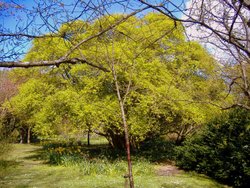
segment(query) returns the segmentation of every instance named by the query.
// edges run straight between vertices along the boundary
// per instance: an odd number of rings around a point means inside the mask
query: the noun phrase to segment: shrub
[[[3,157],[5,155],[6,155],[10,148],[10,144],[8,142],[2,141],[0,139],[0,160],[2,156]]]
[[[0,121],[0,159],[5,156],[8,155],[8,154],[11,150],[12,149],[12,145],[9,143],[12,141],[11,137],[6,137],[3,133],[3,131],[2,126]]]
[[[220,181],[236,187],[246,187],[250,185],[250,111],[239,109],[234,109],[229,112],[225,113],[221,116],[216,118],[205,126],[205,128],[192,137],[186,140],[183,146],[177,147],[176,151],[177,165],[187,170],[194,170],[200,173],[206,174]]]

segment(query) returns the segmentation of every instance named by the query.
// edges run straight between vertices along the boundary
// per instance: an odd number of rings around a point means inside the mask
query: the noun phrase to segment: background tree
[[[222,97],[227,95],[223,91],[223,80],[219,78],[219,68],[217,64],[201,46],[196,43],[186,42],[181,25],[177,25],[171,20],[159,14],[149,14],[140,19],[133,17],[129,18],[126,23],[121,24],[114,29],[93,40],[86,43],[84,47],[80,48],[76,53],[85,57],[87,61],[103,68],[97,69],[84,64],[71,67],[68,65],[62,66],[58,69],[51,67],[42,70],[40,76],[45,75],[48,83],[53,84],[54,91],[49,98],[46,94],[42,105],[36,114],[34,122],[39,122],[35,129],[42,136],[47,134],[45,130],[52,132],[46,136],[57,135],[58,125],[62,125],[65,120],[64,116],[67,111],[67,124],[78,126],[83,125],[89,125],[93,131],[106,137],[112,146],[118,148],[124,148],[124,134],[121,128],[122,122],[117,114],[119,107],[116,101],[116,91],[115,80],[111,73],[114,66],[121,97],[124,107],[131,133],[132,147],[138,147],[143,140],[164,134],[175,133],[177,141],[181,141],[198,126],[211,116],[210,112],[216,112],[216,108],[208,105],[211,101],[219,105]],[[30,51],[26,57],[27,61],[33,60],[38,61],[42,59],[50,60],[58,59],[70,43],[75,43],[93,32],[102,25],[109,24],[120,19],[121,15],[112,15],[98,20],[92,24],[88,24],[88,32],[76,35],[72,34],[70,40],[66,41],[52,38],[36,39]],[[86,27],[86,22],[77,22],[72,28],[64,24],[61,29],[70,33],[77,29]],[[61,49],[57,52],[53,50],[57,47]],[[39,78],[36,82],[45,82]],[[45,91],[40,90],[42,97]],[[41,50],[45,53],[36,53]],[[140,46],[136,41],[141,41]],[[63,107],[68,108],[63,111]]]
[[[45,95],[48,94],[52,93],[53,89],[54,88],[48,88],[50,87],[46,84],[41,82],[37,82],[37,81],[33,79],[29,79],[26,83],[22,84],[22,85],[19,89],[19,94],[14,97],[13,97],[8,101],[4,105],[14,116],[20,120],[18,124],[19,124],[18,128],[20,133],[21,138],[20,143],[24,142],[24,138],[28,139],[27,140],[27,143],[30,143],[31,135],[31,130],[35,123],[34,120],[34,115],[37,113],[41,106]]]
[[[16,124],[18,121],[9,110],[3,107],[3,102],[7,101],[17,93],[17,86],[18,84],[14,82],[13,81],[10,77],[8,71],[1,70],[0,73],[0,158],[11,150],[11,146],[8,142],[15,140],[16,134],[15,133]]]

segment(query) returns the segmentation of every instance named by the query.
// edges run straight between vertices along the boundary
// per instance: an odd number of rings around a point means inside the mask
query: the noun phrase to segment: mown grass
[[[128,188],[129,186],[128,182],[123,176],[126,172],[127,165],[125,159],[120,155],[114,158],[109,158],[100,151],[101,146],[96,147],[92,146],[88,154],[75,155],[75,153],[70,155],[61,155],[63,156],[60,163],[51,165],[46,163],[47,161],[41,160],[41,156],[48,157],[39,146],[27,145],[15,145],[11,155],[8,155],[5,159],[9,164],[12,163],[10,171],[3,176],[0,180],[0,187],[17,187],[21,188],[30,187],[50,187],[54,188],[60,187],[64,188],[78,187],[91,188],[95,187],[102,188]],[[154,172],[155,164],[139,157],[137,158],[134,157],[133,163],[133,167],[135,178],[135,188],[180,188],[184,187],[201,188],[220,188],[225,187],[206,177],[192,173],[183,173],[173,176],[159,176]],[[81,148],[81,152],[86,151],[87,146],[85,150]],[[6,165],[6,169],[11,166]]]

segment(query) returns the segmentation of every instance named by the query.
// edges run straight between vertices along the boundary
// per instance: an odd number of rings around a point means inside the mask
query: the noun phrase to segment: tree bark
[[[124,105],[121,96],[119,88],[119,86],[118,82],[117,77],[114,66],[114,62],[112,62],[112,70],[113,76],[115,83],[116,90],[118,99],[121,112],[121,115],[123,123],[125,139],[125,144],[127,153],[128,171],[128,176],[130,184],[130,188],[134,188],[134,183],[132,169],[131,156],[130,151],[130,147],[129,134],[128,127],[127,123],[126,118],[124,107]]]
[[[24,131],[22,127],[20,130],[20,142],[18,143],[23,144],[24,138]]]
[[[44,61],[26,62],[18,62],[12,61],[4,62],[0,62],[0,67],[12,68],[16,67],[23,68],[37,67],[50,66],[55,66],[59,67],[62,64],[75,64],[79,63],[86,64],[99,69],[105,72],[109,72],[107,69],[101,66],[99,66],[93,63],[86,60],[87,59],[78,58],[74,58],[68,59],[62,58],[60,59],[48,61]]]
[[[27,130],[27,144],[30,144],[31,133],[31,129],[30,126]]]
[[[115,131],[115,128],[111,129],[113,128],[107,130],[107,134],[106,138],[108,137],[109,142],[112,147],[114,148],[121,149],[119,150],[125,149],[125,145],[124,142],[125,138],[124,134],[121,134]]]
[[[24,135],[20,134],[20,142],[18,143],[23,144],[23,136]]]
[[[87,145],[90,146],[90,128],[88,129],[87,138]]]

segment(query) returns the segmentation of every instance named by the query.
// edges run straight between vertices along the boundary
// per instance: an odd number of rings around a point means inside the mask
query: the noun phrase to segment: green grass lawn
[[[120,173],[111,173],[108,175],[103,175],[99,173],[96,174],[86,175],[79,166],[71,166],[67,167],[61,166],[55,166],[47,164],[42,160],[41,155],[42,150],[40,146],[30,145],[21,145],[16,144],[10,154],[0,161],[0,188],[17,187],[17,188],[34,187],[57,187],[66,188],[70,187],[75,188],[75,187],[92,188],[96,187],[101,188],[128,188],[129,185]],[[184,173],[184,172],[171,176],[159,176],[153,172],[151,173],[141,174],[137,171],[135,178],[135,187],[140,188],[201,188],[219,188],[226,187],[204,176],[191,173]],[[154,164],[148,164],[152,169],[156,168]],[[138,165],[135,164],[135,172]]]

